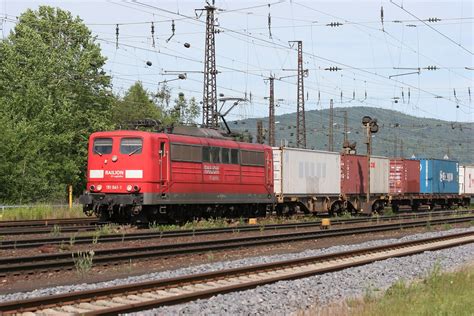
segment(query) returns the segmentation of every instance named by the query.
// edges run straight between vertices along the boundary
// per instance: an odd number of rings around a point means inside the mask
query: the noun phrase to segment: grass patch
[[[61,226],[57,225],[54,225],[52,228],[50,235],[53,237],[58,237],[60,235],[61,231]]]
[[[457,272],[445,273],[440,272],[439,266],[436,266],[424,281],[408,284],[402,281],[396,283],[389,288],[382,297],[377,297],[366,295],[362,301],[351,303],[352,307],[353,315],[363,316],[374,315],[468,315],[474,315],[474,301],[472,298],[474,291],[474,266],[469,267]]]
[[[223,218],[221,219],[216,219],[196,220],[179,225],[160,224],[155,222],[149,223],[148,228],[154,231],[162,232],[166,231],[185,230],[192,230],[216,228],[234,227],[238,232],[238,227],[248,225],[247,221],[242,218],[235,220],[231,220]],[[267,230],[266,225],[289,223],[305,223],[319,220],[318,218],[311,216],[300,217],[296,216],[290,217],[280,217],[258,218],[257,222],[260,232]]]
[[[38,204],[30,207],[12,208],[7,208],[3,210],[0,207],[0,220],[33,220],[52,219],[73,218],[82,217],[86,217],[82,210],[82,206],[76,204],[71,210],[67,207],[59,207],[51,205],[43,204]]]
[[[80,251],[75,254],[73,252],[72,256],[76,270],[76,271],[80,277],[84,278],[87,276],[89,272],[92,268],[93,264],[94,250],[89,250],[91,251]]]

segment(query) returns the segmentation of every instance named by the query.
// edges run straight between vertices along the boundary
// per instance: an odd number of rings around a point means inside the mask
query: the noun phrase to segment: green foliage
[[[162,85],[160,90],[155,95],[145,89],[140,80],[130,87],[123,98],[117,101],[114,107],[112,120],[118,127],[127,128],[128,123],[143,119],[153,119],[159,121],[165,126],[181,124],[194,124],[196,118],[200,115],[199,106],[194,98],[187,99],[183,93],[179,93],[177,98],[171,104],[171,89],[165,85]]]
[[[91,251],[80,251],[75,254],[73,252],[72,255],[73,260],[77,274],[83,278],[87,276],[88,272],[92,269],[93,263],[93,258],[95,254],[93,250],[89,250]]]
[[[21,203],[65,198],[67,184],[74,184],[75,192],[79,192],[83,189],[88,136],[92,132],[110,128],[110,111],[113,98],[110,88],[110,78],[102,69],[106,59],[101,54],[100,48],[92,36],[90,31],[78,17],[73,17],[69,12],[56,8],[42,6],[36,11],[28,10],[19,17],[19,22],[7,38],[0,43],[0,122],[3,140],[0,144],[0,201]]]
[[[10,208],[5,209],[4,211],[0,210],[0,220],[39,220],[43,219],[66,218],[72,218],[85,217],[81,206],[75,205],[71,210],[67,207],[58,207],[50,205],[42,204],[38,204],[30,207]]]
[[[141,82],[137,82],[131,86],[122,99],[117,101],[114,107],[112,118],[114,123],[120,126],[125,126],[127,122],[148,118],[160,121],[163,119],[163,114],[162,109],[155,104],[147,90],[143,86]]]

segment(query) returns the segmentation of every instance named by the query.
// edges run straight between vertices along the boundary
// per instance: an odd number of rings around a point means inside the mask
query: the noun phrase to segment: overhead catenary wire
[[[408,14],[424,24],[434,31],[439,34],[446,39],[470,54],[473,55],[473,52],[466,48],[462,45],[458,43],[448,36],[438,30],[429,24],[424,20],[420,19],[420,18],[404,8],[403,5],[400,5],[396,3],[392,0],[390,0],[390,4],[391,3],[399,8]]]
[[[120,28],[120,42],[123,42],[124,37],[123,36],[123,28]],[[361,80],[360,74],[358,72],[357,76],[357,80],[362,82],[366,80]],[[275,44],[271,43],[273,44],[268,43],[268,45],[271,47]],[[344,95],[348,95],[347,91],[342,93],[344,93]],[[379,83],[382,83],[383,81],[384,80],[379,80]],[[227,70],[232,72],[234,70]],[[402,84],[400,84],[400,86],[405,86]],[[187,20],[189,19],[184,19],[183,17],[183,20]],[[178,18],[175,20],[179,20],[179,18]],[[375,96],[370,97],[373,98],[371,97],[375,98]],[[360,68],[364,68],[362,67],[357,67]],[[387,21],[384,22],[388,23]],[[274,18],[273,15],[272,18]],[[336,93],[339,94],[339,92]],[[439,93],[435,94],[438,95],[438,94]],[[467,99],[468,98],[464,99],[467,100]],[[372,89],[372,84],[371,87]],[[171,20],[170,18],[169,20]],[[348,70],[350,70],[349,68]],[[257,69],[256,71],[258,71]],[[314,62],[314,59],[313,60]],[[319,89],[318,90],[319,92]],[[430,90],[431,92],[431,89]],[[459,96],[459,93],[458,94]]]

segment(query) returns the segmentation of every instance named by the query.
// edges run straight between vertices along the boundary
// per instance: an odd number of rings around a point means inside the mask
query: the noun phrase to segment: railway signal
[[[362,119],[362,124],[366,130],[367,157],[367,168],[366,191],[366,203],[363,208],[363,212],[367,213],[371,213],[372,207],[370,201],[370,178],[371,156],[372,134],[378,133],[379,127],[377,123],[377,119],[373,119],[369,116],[364,116]]]

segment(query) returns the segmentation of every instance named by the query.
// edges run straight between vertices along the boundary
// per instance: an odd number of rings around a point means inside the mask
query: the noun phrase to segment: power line
[[[459,43],[458,43],[452,39],[450,37],[439,31],[426,22],[404,8],[403,5],[399,5],[392,0],[390,0],[391,3],[396,6],[402,10],[427,26],[431,29],[459,47],[470,54],[473,55],[473,52],[469,50]]]

